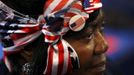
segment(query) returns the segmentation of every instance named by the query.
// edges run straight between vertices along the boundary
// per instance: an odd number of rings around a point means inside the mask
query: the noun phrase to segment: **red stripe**
[[[9,62],[8,61],[9,65],[6,64],[7,63],[6,60],[7,56],[5,54],[3,58],[5,64],[7,67],[8,65],[12,72],[12,68],[13,68],[11,63]]]
[[[82,13],[83,9],[82,6],[80,4],[76,3],[74,4],[73,4],[71,8],[77,9],[81,11]],[[72,11],[68,11],[70,12],[65,13],[65,17],[72,17],[76,15],[77,14]]]
[[[65,17],[70,17],[70,18],[76,15],[76,14],[72,12],[67,12],[69,13],[65,13]]]
[[[19,53],[21,50],[16,50],[18,51],[2,51],[4,52],[4,56],[7,56],[13,54]]]
[[[11,34],[10,37],[14,40],[16,40],[26,36],[28,34],[20,34],[22,33],[17,34],[13,33],[15,34]]]
[[[26,32],[27,33],[32,33],[37,31],[40,30],[39,26],[34,26],[36,27],[27,27],[20,29]]]
[[[69,0],[62,0],[55,8],[52,12],[59,10],[60,10],[65,6],[68,1]]]
[[[55,36],[45,35],[45,39],[47,39],[51,41],[51,40],[54,41],[56,40],[61,36],[57,35],[59,36]]]
[[[49,58],[48,59],[48,63],[47,70],[45,75],[51,75],[52,71],[52,67],[53,59],[53,52],[54,48],[52,47],[50,47],[49,54],[48,53]]]
[[[34,26],[36,27],[27,27],[20,29],[25,32],[27,33],[22,33],[16,34],[18,33],[14,34],[16,33],[10,35],[10,37],[14,40],[16,40],[22,38],[35,32],[40,30],[39,26]]]
[[[45,3],[44,7],[44,11],[46,11],[46,10],[53,1],[54,0],[47,0]]]
[[[64,57],[64,50],[63,45],[61,40],[58,44],[59,54],[58,53],[59,58],[58,56],[59,60],[58,65],[58,70],[57,75],[61,75],[61,73],[63,70]]]
[[[64,27],[68,27],[69,26],[68,22],[64,22]]]
[[[83,18],[80,18],[75,21],[76,25],[73,29],[74,29],[74,30],[78,28],[82,25],[84,24],[84,22]]]
[[[77,3],[76,3],[74,4],[73,4],[71,8],[75,8],[81,10],[82,10],[82,5],[81,5]]]
[[[96,3],[100,3],[102,1],[100,0],[95,0],[92,2]]]

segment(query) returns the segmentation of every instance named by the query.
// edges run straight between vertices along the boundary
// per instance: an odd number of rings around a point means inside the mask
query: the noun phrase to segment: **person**
[[[104,25],[103,27],[104,19],[103,13],[101,9],[102,5],[100,0],[91,0],[89,3],[89,0],[20,0],[22,1],[14,0],[1,0],[0,4],[1,8],[0,32],[0,36],[3,47],[4,57],[0,64],[0,75],[103,75],[105,70],[106,59],[105,52],[107,51],[108,47],[107,43],[103,35],[105,35],[103,33]],[[99,7],[93,7],[97,5]],[[29,17],[25,16],[27,15],[31,16]],[[2,11],[2,6],[4,7]],[[6,9],[4,10],[4,8],[8,8]],[[89,9],[85,9],[88,8],[89,6]],[[8,12],[6,11],[5,10],[8,10]]]

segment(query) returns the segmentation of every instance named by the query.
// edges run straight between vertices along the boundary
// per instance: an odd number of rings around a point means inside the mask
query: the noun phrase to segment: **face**
[[[79,71],[74,72],[71,74],[69,75],[102,75],[104,70],[105,70],[105,66],[106,60],[105,53],[108,47],[107,43],[103,36],[103,29],[101,28],[104,28],[100,25],[95,25],[97,26],[90,26],[82,31],[75,34],[71,34],[74,35],[66,38],[65,38],[71,45],[76,51],[80,60],[80,63],[81,69],[77,70]]]

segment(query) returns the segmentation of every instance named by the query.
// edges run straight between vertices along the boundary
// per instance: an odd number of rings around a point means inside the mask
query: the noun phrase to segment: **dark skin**
[[[80,61],[81,67],[80,69],[69,74],[70,75],[103,75],[103,73],[105,70],[106,59],[105,52],[107,51],[108,47],[107,43],[103,35],[103,30],[100,28],[104,27],[102,25],[103,21],[99,21],[103,18],[101,13],[100,15],[99,13],[99,15],[94,22],[91,22],[95,24],[91,24],[88,28],[86,28],[82,31],[75,34],[71,34],[74,35],[66,38],[65,39],[73,46],[76,51],[79,57]]]
[[[103,26],[103,17],[102,12],[99,12],[99,16],[98,14],[92,21],[86,21],[91,24],[90,25],[82,30],[83,31],[78,32],[74,32],[70,31],[63,37],[76,51],[80,60],[80,69],[71,72],[67,75],[103,75],[104,70],[105,72],[105,68],[106,58],[105,53],[107,50],[108,46],[106,41],[103,35],[102,24]],[[16,10],[25,14],[34,15],[38,16],[38,15],[42,14],[42,12],[43,8],[42,3],[38,2],[40,1],[35,0],[19,0],[21,1],[15,0],[1,0],[5,3]],[[19,64],[24,64],[26,62],[31,61],[33,54],[32,50],[33,51],[35,46],[29,44],[29,45],[24,48],[20,54],[22,59],[18,61],[22,63]],[[40,11],[35,11],[36,7],[37,9],[38,7]],[[34,3],[34,6],[30,9],[31,8],[26,6],[32,6]],[[23,5],[23,3],[27,3],[29,1],[29,4]],[[24,75],[22,72],[21,75]],[[25,10],[25,11],[23,10],[24,8]],[[35,9],[33,9],[34,7]],[[19,9],[20,8],[22,9]]]

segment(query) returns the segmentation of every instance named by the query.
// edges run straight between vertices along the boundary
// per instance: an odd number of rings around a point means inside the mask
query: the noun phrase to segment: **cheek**
[[[94,49],[94,42],[92,41],[88,42],[90,43],[85,43],[83,42],[82,44],[82,42],[78,44],[77,42],[77,45],[73,46],[76,51],[78,55],[80,60],[81,66],[85,66],[87,63],[91,61],[93,55]]]

